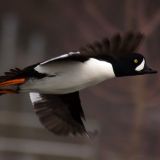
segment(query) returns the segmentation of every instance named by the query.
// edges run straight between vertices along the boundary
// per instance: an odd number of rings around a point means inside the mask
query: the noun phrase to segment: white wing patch
[[[57,70],[53,68],[50,70],[51,67],[46,67],[46,64],[50,63],[51,61],[51,63],[57,60],[59,60],[64,59],[68,57],[76,54],[80,54],[80,52],[78,51],[76,52],[70,52],[67,54],[62,55],[48,60],[41,63],[34,68],[37,72],[41,73],[45,73],[50,74],[53,76],[56,76],[56,73],[54,73],[58,71]]]
[[[58,59],[62,59],[70,56],[74,54],[80,54],[80,52],[78,51],[76,52],[70,52],[67,54],[62,55],[48,60],[41,63],[40,64],[40,65],[44,65],[50,62]]]
[[[140,71],[144,69],[145,63],[145,61],[144,58],[140,65],[138,65],[135,69],[136,71]]]
[[[68,57],[68,54],[66,54],[53,58],[50,59],[39,64],[42,65],[43,65],[55,60]]]
[[[34,104],[39,101],[42,101],[43,100],[39,93],[35,92],[31,92],[29,93],[32,104]]]

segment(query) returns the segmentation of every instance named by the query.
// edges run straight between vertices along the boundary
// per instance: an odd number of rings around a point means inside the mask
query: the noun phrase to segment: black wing
[[[141,33],[136,33],[128,32],[127,34],[122,37],[120,34],[117,34],[110,39],[106,38],[101,41],[95,42],[91,44],[89,44],[85,46],[80,48],[79,50],[81,54],[81,56],[86,57],[104,58],[108,56],[114,57],[117,58],[124,56],[128,55],[126,54],[132,54],[130,53],[136,52],[136,51],[141,43],[144,37],[145,36]]]
[[[72,135],[81,134],[85,134],[86,132],[82,119],[85,119],[84,113],[82,109],[79,96],[79,92],[75,92],[73,93],[61,95],[45,94],[34,93],[30,93],[30,97],[32,102],[34,106],[35,111],[39,118],[42,124],[50,131],[58,135],[65,135],[74,134]]]

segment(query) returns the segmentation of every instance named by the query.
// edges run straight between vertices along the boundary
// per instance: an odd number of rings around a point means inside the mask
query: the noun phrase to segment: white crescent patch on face
[[[144,58],[140,65],[138,65],[135,69],[136,71],[140,71],[144,69],[145,63],[145,61]]]

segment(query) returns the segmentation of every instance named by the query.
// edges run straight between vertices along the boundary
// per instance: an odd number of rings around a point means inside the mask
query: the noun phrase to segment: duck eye
[[[137,64],[138,63],[138,59],[134,59],[134,63]]]

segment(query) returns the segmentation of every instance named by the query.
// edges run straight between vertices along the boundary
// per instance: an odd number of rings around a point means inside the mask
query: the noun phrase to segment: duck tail
[[[17,88],[16,90],[14,89],[10,89],[10,87],[12,87],[22,84],[26,81],[26,79],[22,77],[21,72],[21,70],[17,68],[13,69],[12,69],[8,72],[4,72],[6,73],[2,76],[0,76],[0,95],[12,93],[18,93]]]

